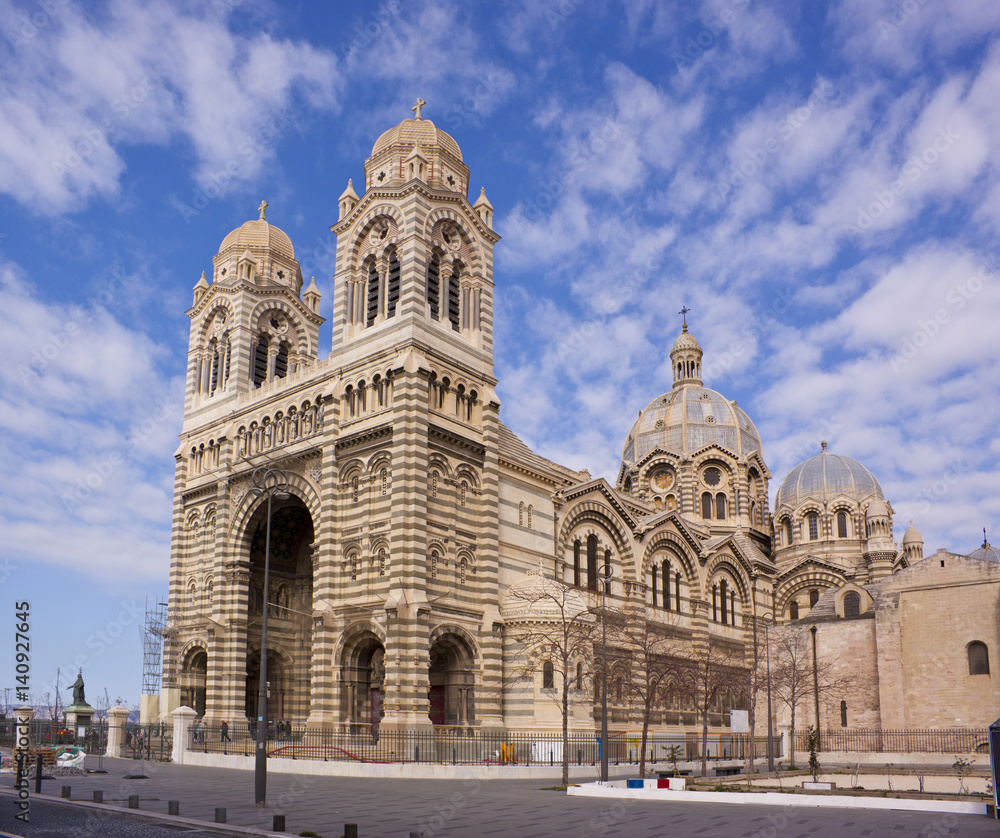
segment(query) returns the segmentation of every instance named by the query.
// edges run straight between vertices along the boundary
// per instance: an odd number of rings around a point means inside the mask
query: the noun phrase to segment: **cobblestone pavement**
[[[345,823],[358,824],[358,838],[409,838],[411,832],[423,832],[424,837],[525,838],[532,836],[630,836],[759,836],[763,838],[844,838],[848,836],[907,838],[937,838],[951,836],[1000,838],[1000,822],[981,816],[892,811],[659,802],[578,798],[542,788],[559,781],[410,780],[324,777],[269,773],[267,810],[254,808],[252,771],[146,763],[146,780],[124,779],[137,768],[135,762],[104,758],[101,765],[108,773],[58,778],[43,782],[43,798],[58,801],[62,785],[70,785],[73,801],[92,801],[95,789],[103,792],[104,808],[81,803],[77,809],[80,822],[93,827],[80,835],[101,836],[101,811],[122,811],[129,795],[138,794],[141,813],[166,817],[170,800],[179,801],[181,821],[172,821],[182,835],[226,831],[214,822],[216,806],[227,808],[227,827],[242,827],[241,834],[269,834],[274,814],[285,815],[287,835],[309,830],[325,838],[343,836]],[[0,776],[0,831],[30,837],[33,833],[13,818],[16,811],[12,775]]]

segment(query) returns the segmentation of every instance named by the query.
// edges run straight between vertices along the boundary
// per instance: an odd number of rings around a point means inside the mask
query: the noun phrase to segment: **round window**
[[[720,484],[722,477],[721,471],[715,467],[711,467],[706,469],[703,475],[703,479],[706,485],[715,487]]]

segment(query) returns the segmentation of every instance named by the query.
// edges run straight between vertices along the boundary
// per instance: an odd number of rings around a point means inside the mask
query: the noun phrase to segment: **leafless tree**
[[[619,611],[608,613],[609,644],[614,648],[614,663],[609,662],[609,675],[616,674],[623,687],[623,691],[641,723],[640,776],[645,777],[648,732],[653,712],[664,704],[688,668],[688,663],[682,655],[688,646],[687,638],[679,632],[673,622],[653,619],[647,614],[644,603],[626,613]]]
[[[578,665],[582,673],[591,667],[596,618],[588,608],[586,596],[580,591],[537,573],[531,583],[511,586],[504,607],[515,662],[503,678],[506,686],[525,681],[535,682],[541,669],[543,680],[551,673],[553,690],[557,690],[557,702],[562,718],[562,784],[567,786],[569,770],[568,725],[571,711],[570,700],[571,684],[583,689],[582,679],[578,679]]]

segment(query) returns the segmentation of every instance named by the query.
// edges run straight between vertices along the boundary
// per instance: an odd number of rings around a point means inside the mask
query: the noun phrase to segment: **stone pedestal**
[[[194,710],[183,705],[172,712],[173,723],[173,740],[172,761],[176,764],[183,764],[185,752],[187,751],[191,736],[191,727],[197,715]]]
[[[94,710],[90,705],[84,704],[75,704],[66,708],[65,713],[67,727],[72,728],[77,736],[81,736],[85,735],[92,722]]]
[[[127,708],[120,706],[116,706],[108,709],[108,736],[105,757],[120,757],[125,737],[125,733],[129,712]]]

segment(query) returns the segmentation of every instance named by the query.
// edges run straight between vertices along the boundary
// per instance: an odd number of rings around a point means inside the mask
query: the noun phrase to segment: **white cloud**
[[[222,192],[259,174],[283,132],[294,130],[301,114],[296,97],[301,96],[313,107],[334,108],[342,79],[334,56],[304,43],[274,40],[263,31],[250,36],[238,35],[208,9],[198,14],[162,1],[138,5],[117,0],[98,25],[68,1],[30,39],[9,22],[7,35],[15,44],[0,72],[0,189],[38,213],[55,214],[79,208],[90,198],[116,196],[123,171],[122,148],[133,143],[161,144],[182,136],[193,146],[197,160],[196,177],[213,181]]]
[[[73,568],[87,575],[108,578],[125,572],[136,578],[157,579],[165,572],[169,555],[169,533],[162,511],[169,508],[173,483],[161,468],[176,447],[176,433],[182,414],[183,383],[160,372],[166,353],[143,334],[121,324],[107,311],[44,302],[13,264],[0,265],[0,286],[5,302],[6,326],[0,335],[0,350],[8,361],[1,370],[4,398],[0,405],[0,474],[5,554],[41,564]]]

